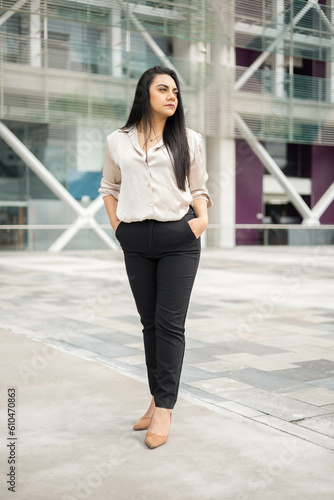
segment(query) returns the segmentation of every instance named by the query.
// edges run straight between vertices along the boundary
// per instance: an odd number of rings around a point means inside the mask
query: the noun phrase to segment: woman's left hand
[[[206,217],[197,217],[192,219],[187,223],[189,224],[197,239],[198,239],[208,226],[208,218]]]

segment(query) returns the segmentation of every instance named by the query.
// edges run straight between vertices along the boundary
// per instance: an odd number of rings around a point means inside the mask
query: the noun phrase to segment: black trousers
[[[123,250],[126,269],[130,285],[143,328],[143,335],[148,379],[150,391],[154,398],[156,406],[171,409],[176,404],[185,349],[185,323],[190,297],[198,267],[201,249],[200,239],[196,237],[189,225],[188,221],[196,216],[191,206],[188,212],[181,220],[162,222],[154,220],[127,223],[122,221],[116,229],[116,236]]]

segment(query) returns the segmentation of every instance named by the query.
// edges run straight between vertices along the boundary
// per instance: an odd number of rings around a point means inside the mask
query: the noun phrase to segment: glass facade
[[[181,80],[187,123],[210,141],[234,141],[237,163],[245,164],[245,155],[238,152],[238,144],[245,139],[232,117],[237,112],[287,177],[310,180],[299,189],[305,203],[312,209],[331,182],[334,139],[334,125],[331,118],[334,100],[332,35],[332,2],[320,2],[321,6],[310,7],[306,1],[265,0],[224,2],[204,0],[180,3],[171,0],[137,1],[50,1],[30,0],[17,7],[16,1],[4,0],[0,7],[0,105],[1,121],[46,168],[59,183],[83,206],[97,197],[103,164],[106,135],[124,123],[129,111],[137,79],[149,67],[156,65],[172,65],[178,72]],[[75,213],[64,214],[64,203],[28,165],[6,140],[0,139],[0,203],[1,225],[71,224],[76,217]],[[245,224],[273,220],[279,211],[281,220],[300,223],[303,217],[284,196],[266,190],[264,176],[271,175],[262,165],[255,177],[246,178],[252,170],[244,168],[236,182],[236,223]],[[25,231],[13,239],[13,231],[2,229],[0,247],[45,248],[62,230],[54,229],[46,238]],[[238,90],[234,87],[264,52],[268,55]],[[208,169],[211,174],[211,189],[217,193],[215,162],[209,158]],[[252,195],[262,201],[258,205],[243,194],[242,185],[254,184]],[[321,221],[334,224],[334,213],[331,205]],[[317,177],[318,158],[322,158],[324,181]],[[108,222],[101,210],[95,217],[106,229]],[[253,234],[248,241],[264,243]],[[86,236],[85,241],[94,246],[94,237]],[[239,236],[239,243],[246,244],[248,238]],[[79,237],[76,248],[86,245]],[[47,201],[56,213],[45,208]]]

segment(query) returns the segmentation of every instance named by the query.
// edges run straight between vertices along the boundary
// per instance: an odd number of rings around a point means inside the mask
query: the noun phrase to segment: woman
[[[179,83],[176,73],[168,68],[156,66],[144,72],[138,82],[132,108],[125,126],[108,135],[103,176],[100,188],[112,227],[123,251],[126,269],[130,285],[143,328],[143,336],[149,386],[152,397],[151,403],[146,413],[134,426],[134,430],[147,430],[145,442],[149,448],[155,448],[167,442],[173,409],[177,398],[185,347],[185,321],[191,293],[200,257],[200,237],[208,224],[207,208],[213,204],[205,185],[207,177],[203,141],[199,133],[186,128]]]

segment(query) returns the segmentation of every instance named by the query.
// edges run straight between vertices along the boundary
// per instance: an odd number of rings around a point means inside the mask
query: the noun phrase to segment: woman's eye
[[[160,88],[158,89],[162,92],[167,92],[167,89],[165,88]],[[177,99],[178,97],[178,92],[173,92],[174,95]]]

